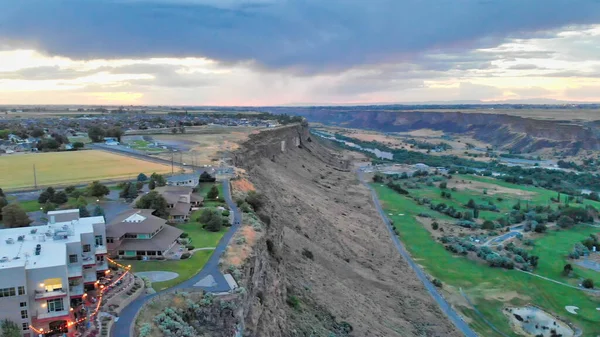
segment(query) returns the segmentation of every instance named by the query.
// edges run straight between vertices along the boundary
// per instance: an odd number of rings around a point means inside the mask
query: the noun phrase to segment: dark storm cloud
[[[344,69],[355,65],[406,60],[426,51],[453,52],[484,46],[493,46],[505,37],[530,36],[541,30],[552,29],[569,24],[586,24],[600,22],[600,2],[595,0],[338,0],[224,1],[222,6],[218,1],[137,1],[99,0],[92,1],[72,0],[0,0],[0,44],[23,43],[56,55],[63,55],[78,59],[171,56],[204,56],[224,62],[255,61],[258,66],[269,68],[290,68],[302,71],[322,71]]]

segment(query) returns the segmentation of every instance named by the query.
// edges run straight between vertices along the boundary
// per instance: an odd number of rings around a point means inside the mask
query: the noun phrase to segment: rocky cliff
[[[439,130],[450,133],[470,133],[477,139],[508,150],[523,152],[532,152],[546,148],[553,148],[563,151],[568,154],[575,154],[579,149],[592,150],[600,150],[600,141],[598,123],[593,123],[535,119],[501,114],[477,113],[402,111],[367,111],[333,112],[326,112],[298,111],[302,115],[307,117],[309,121],[355,128],[370,129],[387,132],[402,132],[420,129],[428,129]]]
[[[403,336],[455,336],[459,335],[434,303],[405,261],[399,256],[371,201],[369,191],[359,183],[345,158],[311,138],[305,126],[295,125],[262,132],[252,136],[234,155],[235,165],[246,169],[250,180],[266,200],[258,213],[267,225],[266,231],[243,267],[243,281],[246,291],[241,307],[245,336]]]

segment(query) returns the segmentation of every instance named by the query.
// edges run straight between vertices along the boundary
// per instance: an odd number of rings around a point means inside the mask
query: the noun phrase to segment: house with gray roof
[[[197,186],[199,182],[200,175],[195,173],[191,173],[189,174],[183,174],[172,176],[167,178],[167,185],[172,186],[186,186],[191,187],[193,188]]]
[[[168,252],[177,242],[183,231],[166,223],[166,220],[153,215],[154,210],[150,209],[132,209],[121,213],[106,226],[107,247],[109,255],[116,258],[137,258],[154,259],[166,256]]]

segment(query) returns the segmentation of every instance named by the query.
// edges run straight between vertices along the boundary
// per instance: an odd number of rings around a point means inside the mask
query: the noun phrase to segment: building
[[[191,174],[184,174],[173,176],[167,178],[167,185],[172,186],[185,186],[194,188],[198,185],[200,176],[201,175],[193,173]]]
[[[106,238],[104,217],[80,218],[78,209],[48,212],[48,225],[5,229],[0,230],[0,319],[9,319],[22,328],[23,336],[35,336],[37,331],[62,330],[67,331],[67,324],[75,319],[70,309],[79,306],[86,291],[95,289],[98,280],[108,269],[106,258]]]
[[[169,215],[168,222],[173,223],[180,223],[188,221],[193,209],[201,206],[203,202],[203,198],[193,192],[193,188],[185,186],[164,186],[155,188],[155,190],[164,197],[167,202]]]
[[[165,219],[157,217],[151,213],[155,210],[145,209],[133,209],[121,213],[112,221],[108,225],[106,230],[107,244],[109,255],[118,258],[135,258],[140,256],[146,259],[160,258],[167,255],[167,253],[177,242],[183,231],[167,224]]]
[[[114,137],[104,137],[105,145],[112,145],[110,146],[120,145],[119,141]]]

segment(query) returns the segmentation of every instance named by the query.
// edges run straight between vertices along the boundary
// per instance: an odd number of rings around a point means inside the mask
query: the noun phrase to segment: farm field
[[[444,245],[434,239],[429,229],[424,226],[419,215],[426,214],[439,221],[456,221],[396,192],[383,184],[372,183],[387,215],[392,220],[400,238],[417,263],[434,278],[441,280],[443,284],[443,294],[449,302],[465,316],[465,320],[482,336],[501,336],[480,319],[473,309],[460,294],[461,288],[480,313],[498,329],[508,336],[520,336],[513,331],[503,309],[507,307],[534,305],[583,330],[583,336],[597,336],[600,332],[600,301],[600,297],[593,297],[582,291],[533,276],[520,271],[489,267],[485,262],[466,258],[452,253],[445,249]],[[471,198],[479,203],[492,198],[500,212],[481,211],[480,219],[498,218],[514,205],[518,198],[524,206],[528,199],[531,203],[545,204],[556,192],[533,187],[513,185],[490,178],[455,175],[448,183],[448,189],[457,179],[462,188],[452,192],[452,199],[442,201],[464,211],[464,204]],[[558,231],[554,229],[535,237],[532,252],[540,256],[539,264],[534,273],[562,282],[575,284],[579,277],[592,277],[596,281],[600,281],[597,273],[573,265],[574,273],[568,278],[561,275],[562,269],[567,260],[565,251],[572,249],[573,245],[592,233],[600,232],[598,228],[579,225],[572,228]],[[430,198],[437,203],[442,200],[437,186],[409,190],[411,195]],[[573,305],[581,308],[576,315],[566,311],[565,307]],[[598,207],[598,203],[587,200],[583,202]],[[482,193],[485,188],[487,194]]]
[[[170,166],[154,163],[101,151],[91,150],[84,151],[60,152],[0,156],[0,186],[6,190],[24,189],[34,187],[33,166],[36,166],[37,183],[38,187],[51,186],[61,186],[73,184],[89,183],[94,180],[134,179],[139,173],[143,172],[149,175],[154,172],[161,173],[167,173],[171,170]]]

